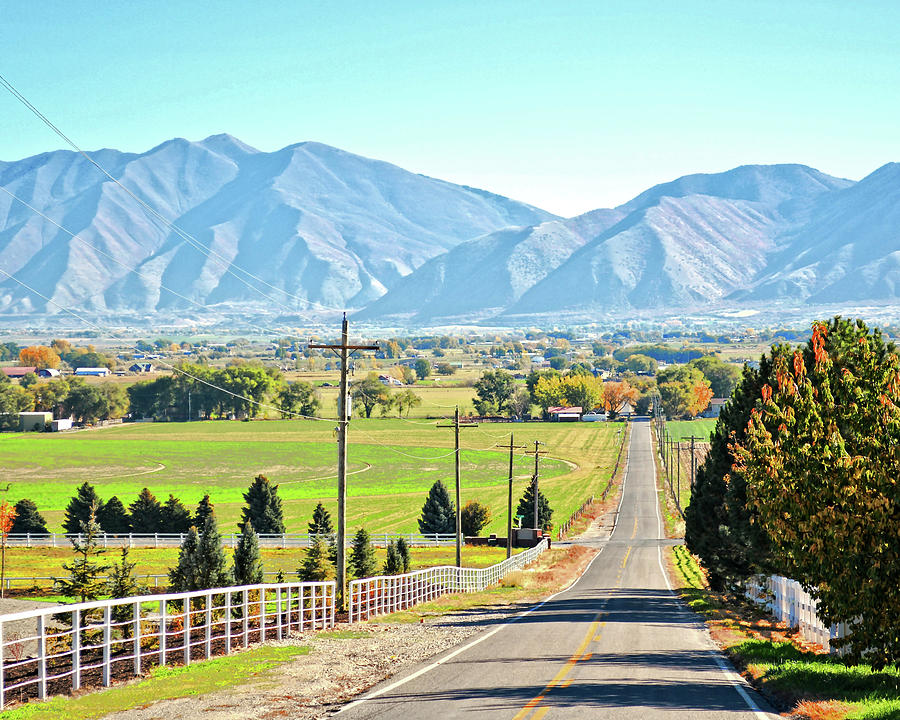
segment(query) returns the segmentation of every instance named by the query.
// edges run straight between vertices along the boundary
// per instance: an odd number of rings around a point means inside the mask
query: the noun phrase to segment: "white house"
[[[110,373],[109,369],[104,367],[103,368],[91,367],[85,367],[83,368],[76,368],[74,372],[75,376],[90,376],[107,377]]]

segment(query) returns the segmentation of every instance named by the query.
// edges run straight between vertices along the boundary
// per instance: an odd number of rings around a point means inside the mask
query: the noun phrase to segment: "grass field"
[[[672,440],[685,440],[689,441],[692,435],[699,440],[703,442],[709,442],[710,433],[714,430],[716,422],[714,418],[699,418],[694,420],[680,421],[670,421],[666,422],[666,427]]]
[[[11,502],[26,496],[36,502],[52,530],[60,530],[64,509],[75,488],[86,480],[95,485],[103,500],[115,494],[127,505],[133,501],[142,487],[148,486],[162,502],[171,492],[193,507],[206,492],[211,495],[223,533],[233,531],[240,516],[244,492],[254,476],[261,473],[279,484],[288,531],[303,532],[317,501],[336,513],[336,444],[332,422],[270,420],[253,422],[141,423],[66,434],[5,434],[0,437],[0,472],[13,484],[6,496]],[[515,433],[516,444],[533,446],[533,440],[541,440],[550,454],[541,458],[541,486],[555,511],[554,520],[561,523],[589,494],[599,494],[608,480],[621,424],[577,423],[485,424],[461,431],[462,502],[477,500],[492,508],[493,518],[487,532],[505,532],[508,453],[497,447]],[[438,420],[353,419],[350,431],[348,491],[348,527],[364,526],[371,532],[417,532],[417,519],[429,487],[438,477],[453,489],[453,429],[437,427]],[[516,502],[521,495],[533,469],[533,457],[518,449],[514,464]]]

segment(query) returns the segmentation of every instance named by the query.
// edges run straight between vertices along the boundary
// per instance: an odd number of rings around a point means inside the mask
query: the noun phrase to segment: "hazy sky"
[[[150,2],[5,2],[0,17],[0,72],[82,147],[143,151],[174,136],[196,140],[225,131],[264,151],[312,139],[429,175],[494,191],[566,215],[618,204],[650,186],[690,172],[718,171],[746,163],[799,162],[855,180],[900,156],[900,2],[818,2],[814,0],[667,2],[436,1],[394,2]],[[5,91],[0,90],[0,160],[11,160],[61,147],[60,141]]]

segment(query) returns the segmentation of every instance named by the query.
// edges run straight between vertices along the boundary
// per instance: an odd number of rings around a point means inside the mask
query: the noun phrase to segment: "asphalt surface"
[[[672,544],[665,541],[656,498],[649,423],[637,421],[633,426],[625,485],[614,532],[608,540],[592,540],[603,548],[577,583],[542,604],[486,630],[467,643],[381,684],[342,711],[342,719],[398,718],[439,720],[468,717],[514,720],[549,718],[691,718],[736,720],[779,717],[732,669],[716,650],[701,621],[671,592],[662,568],[662,547]]]

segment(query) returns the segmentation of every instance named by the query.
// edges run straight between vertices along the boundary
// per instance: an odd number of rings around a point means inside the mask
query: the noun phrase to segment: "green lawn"
[[[6,497],[13,502],[24,496],[35,501],[52,529],[60,530],[65,506],[77,486],[87,480],[96,486],[103,500],[115,494],[128,505],[145,485],[162,501],[171,492],[193,507],[206,492],[212,497],[223,533],[233,531],[240,514],[244,492],[255,474],[263,474],[279,484],[288,532],[304,532],[315,504],[320,501],[336,513],[336,445],[333,422],[270,420],[250,422],[145,423],[65,434],[5,434],[0,437],[0,472],[13,484]],[[490,506],[494,516],[488,532],[505,532],[506,480],[509,454],[496,446],[515,432],[518,445],[542,441],[549,454],[541,460],[541,486],[555,510],[554,521],[561,522],[589,495],[599,493],[605,485],[615,456],[616,432],[622,424],[574,423],[485,424],[461,431],[462,501],[477,500]],[[453,482],[452,429],[437,427],[439,421],[355,418],[350,429],[348,492],[348,527],[364,526],[372,532],[413,532],[428,489],[438,477],[451,487]],[[521,495],[533,469],[533,458],[518,450],[514,461],[515,499]]]
[[[692,435],[700,441],[705,442],[709,442],[710,433],[714,430],[716,422],[714,418],[707,419],[699,418],[699,419],[684,421],[668,421],[666,424],[671,439],[676,440],[689,441]]]

